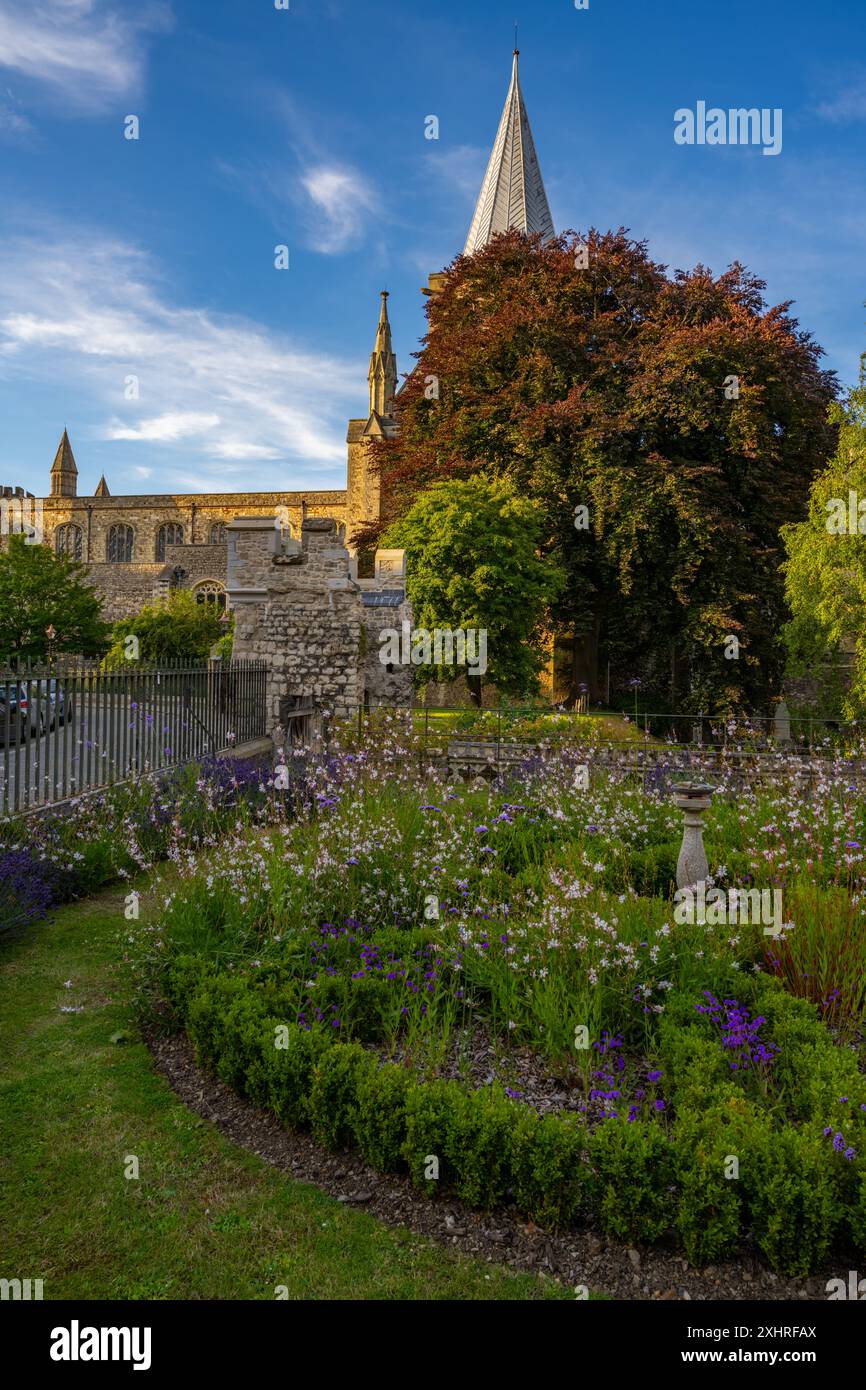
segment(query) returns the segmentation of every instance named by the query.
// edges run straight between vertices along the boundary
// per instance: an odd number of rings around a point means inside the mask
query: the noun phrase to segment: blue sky
[[[516,18],[520,23],[521,80],[556,226],[626,226],[671,268],[704,263],[718,272],[737,257],[767,281],[770,302],[790,299],[845,384],[853,383],[866,342],[866,2],[858,0],[724,0],[594,0],[579,12],[570,0],[295,0],[287,12],[255,0],[0,0],[0,479],[43,495],[60,432],[67,424],[79,466],[79,491],[91,494],[103,471],[113,493],[344,486],[346,418],[366,414],[366,373],[381,288],[388,288],[398,366],[406,371],[424,324],[421,284],[462,249],[506,92]],[[783,148],[775,158],[754,147],[676,145],[673,112],[701,101],[711,106],[783,109]],[[290,269],[274,270],[275,245],[289,246]],[[124,140],[124,119],[139,116],[140,140]],[[425,118],[439,117],[439,141],[425,140]]]

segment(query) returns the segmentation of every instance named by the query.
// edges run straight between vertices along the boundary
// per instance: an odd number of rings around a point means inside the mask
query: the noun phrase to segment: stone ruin
[[[227,602],[235,617],[234,658],[263,660],[268,664],[267,713],[268,729],[279,741],[293,713],[314,710],[326,718],[352,718],[364,704],[409,704],[412,698],[411,667],[386,669],[379,660],[379,633],[383,627],[398,627],[410,615],[405,595],[404,559],[402,551],[377,552],[375,579],[357,579],[357,565],[338,536],[335,520],[323,517],[304,518],[299,541],[287,536],[277,517],[236,517],[228,526]]]

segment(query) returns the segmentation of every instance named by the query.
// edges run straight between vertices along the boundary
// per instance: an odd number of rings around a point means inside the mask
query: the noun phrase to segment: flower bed
[[[469,789],[417,778],[404,748],[374,766],[333,746],[297,819],[252,835],[243,828],[185,872],[154,923],[140,925],[144,993],[169,1001],[206,1067],[292,1126],[307,1127],[328,1148],[355,1145],[380,1170],[404,1170],[432,1195],[449,1191],[480,1207],[508,1201],[546,1228],[591,1220],[615,1237],[646,1242],[675,1238],[694,1262],[719,1260],[752,1241],[778,1271],[805,1274],[836,1249],[866,1251],[866,1079],[862,1072],[864,949],[861,846],[866,792],[847,764],[826,768],[807,805],[790,785],[727,798],[723,786],[707,818],[706,840],[715,879],[723,884],[781,887],[787,926],[777,941],[756,924],[676,924],[669,894],[682,821],[670,803],[612,779],[589,794],[573,791],[573,762],[563,755],[532,763],[516,783]]]
[[[216,844],[227,830],[274,819],[281,810],[260,764],[252,760],[212,759],[78,798],[55,810],[0,821],[0,942],[44,917],[53,906],[93,893],[111,882],[130,877],[167,858],[176,859]]]

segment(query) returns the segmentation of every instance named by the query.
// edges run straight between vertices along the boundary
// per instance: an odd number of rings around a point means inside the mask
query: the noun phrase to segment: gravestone
[[[774,737],[777,742],[786,743],[791,741],[790,715],[785,700],[780,700],[775,709],[774,720]]]

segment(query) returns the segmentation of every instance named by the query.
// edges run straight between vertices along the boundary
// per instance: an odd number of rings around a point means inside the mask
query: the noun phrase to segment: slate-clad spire
[[[96,488],[94,495],[97,497],[109,497],[110,493],[104,474],[102,474]]]
[[[387,308],[388,291],[382,291],[381,296],[381,305],[374,350],[371,355],[368,379],[370,390],[370,413],[385,416],[392,414],[397,385],[397,371],[396,358],[392,348],[391,332]]]
[[[511,84],[464,251],[467,256],[473,254],[487,244],[494,234],[515,228],[526,233],[540,233],[551,239],[555,233],[519,80],[518,65],[519,52],[515,48]]]
[[[50,496],[55,497],[75,497],[77,493],[77,468],[67,432],[65,428],[50,472]]]

